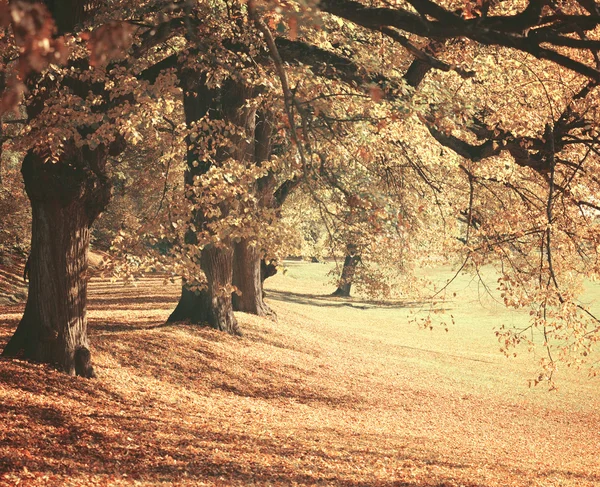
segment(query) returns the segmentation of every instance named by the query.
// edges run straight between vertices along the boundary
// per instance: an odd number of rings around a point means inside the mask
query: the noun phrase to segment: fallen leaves
[[[163,325],[179,295],[179,285],[163,285],[163,278],[146,278],[136,288],[117,286],[105,280],[93,280],[90,286],[90,330],[97,381],[68,377],[47,367],[20,361],[0,361],[0,485],[52,486],[199,485],[487,486],[594,486],[598,481],[597,434],[600,418],[594,404],[570,404],[560,408],[503,396],[498,392],[465,387],[464,383],[423,367],[416,350],[409,351],[393,344],[405,334],[405,330],[371,326],[367,320],[377,309],[361,310],[359,322],[347,323],[331,298],[297,303],[289,301],[282,305],[273,290],[269,292],[279,317],[278,323],[244,314],[237,315],[246,334],[240,338],[189,325]],[[0,343],[5,341],[16,324],[14,317],[20,307],[0,307]],[[303,282],[293,277],[276,276],[276,285],[288,284],[303,293]],[[457,370],[472,365],[455,358]]]

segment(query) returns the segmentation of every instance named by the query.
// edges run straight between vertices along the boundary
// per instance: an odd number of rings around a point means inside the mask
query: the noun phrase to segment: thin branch
[[[394,29],[387,27],[381,27],[381,32],[397,42],[416,58],[426,63],[433,68],[446,72],[453,71],[457,72],[461,77],[465,79],[474,77],[477,74],[473,71],[466,70],[456,65],[451,65],[446,63],[418,48],[413,44],[409,40]]]
[[[306,178],[308,165],[303,146],[298,136],[294,119],[293,111],[294,103],[294,97],[289,85],[286,72],[280,55],[273,36],[269,28],[262,20],[257,13],[254,0],[249,0],[247,4],[249,16],[254,23],[256,27],[263,35],[268,47],[272,61],[275,65],[276,71],[281,84],[284,97],[284,104],[287,117],[290,125],[291,135],[292,139],[297,147]],[[304,123],[303,110],[297,103],[296,108],[302,117]],[[309,135],[305,133],[305,138]]]

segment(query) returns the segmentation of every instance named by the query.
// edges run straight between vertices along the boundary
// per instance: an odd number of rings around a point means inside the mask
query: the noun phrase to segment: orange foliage
[[[98,379],[93,381],[65,376],[47,367],[19,361],[0,360],[0,484],[53,487],[66,485],[145,486],[164,484],[187,486],[303,485],[447,487],[520,487],[558,485],[566,487],[594,487],[600,479],[596,437],[600,422],[597,404],[564,394],[558,399],[523,394],[526,389],[497,390],[461,381],[460,371],[470,372],[474,363],[464,358],[431,351],[429,346],[411,350],[393,343],[402,343],[406,330],[375,326],[357,319],[350,327],[338,310],[339,302],[327,297],[304,294],[315,289],[295,279],[271,289],[279,323],[239,314],[246,335],[241,338],[191,326],[163,324],[179,294],[179,285],[165,286],[161,278],[143,279],[137,287],[117,287],[108,281],[91,282],[90,323]],[[6,340],[23,307],[0,307],[0,344]],[[498,374],[498,362],[479,361],[476,366],[485,376]]]

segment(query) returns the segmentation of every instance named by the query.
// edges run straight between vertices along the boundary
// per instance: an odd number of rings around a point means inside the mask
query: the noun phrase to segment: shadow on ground
[[[26,402],[9,399],[0,403],[0,416],[11,425],[9,434],[0,434],[0,477],[14,475],[25,480],[29,476],[57,477],[55,483],[49,480],[43,485],[60,485],[64,479],[88,478],[94,476],[151,483],[170,482],[222,482],[226,478],[229,485],[335,485],[351,487],[407,487],[428,485],[438,487],[455,485],[442,482],[429,483],[374,479],[363,482],[335,472],[344,462],[346,475],[353,470],[353,456],[358,455],[374,463],[378,461],[377,454],[369,451],[357,451],[350,445],[343,451],[325,452],[319,446],[302,444],[292,438],[263,438],[230,430],[221,430],[220,425],[197,418],[196,422],[177,423],[163,417],[160,410],[146,409],[132,401],[114,394],[109,385],[99,380],[84,380],[57,374],[48,368],[21,362],[0,360],[0,382],[5,386],[57,398],[51,406],[38,404],[34,398]],[[253,456],[272,459],[267,464],[252,460]],[[412,461],[409,456],[397,456],[396,462]],[[476,483],[462,483],[466,487],[484,487]],[[462,468],[461,464],[449,465],[445,461],[443,467]],[[75,410],[70,402],[75,400],[79,403]],[[426,464],[437,465],[435,461],[427,460]]]
[[[364,310],[375,308],[404,309],[427,307],[432,304],[426,300],[419,301],[399,300],[372,300],[356,298],[352,297],[348,298],[338,297],[330,295],[306,294],[297,293],[286,291],[279,291],[270,289],[266,291],[266,297],[277,301],[294,303],[322,307],[340,308],[347,307],[355,309]]]
[[[49,367],[15,360],[0,360],[0,483],[54,486],[69,484],[91,485],[90,478],[96,476],[96,485],[132,484],[137,480],[153,486],[163,483],[195,485],[332,485],[346,487],[488,487],[471,480],[483,465],[465,463],[452,451],[440,459],[431,441],[396,449],[400,441],[388,446],[377,428],[372,438],[360,428],[355,443],[348,435],[353,413],[366,414],[360,409],[368,404],[367,414],[378,415],[381,405],[376,395],[369,404],[357,388],[344,392],[337,388],[341,375],[334,369],[316,369],[330,358],[316,346],[311,350],[299,336],[286,345],[278,328],[261,323],[253,326],[246,338],[231,337],[210,329],[178,324],[167,324],[145,317],[143,313],[177,300],[163,292],[157,295],[91,296],[91,307],[132,309],[130,320],[115,320],[111,317],[90,320],[93,353],[102,359],[97,380],[88,380],[62,375]],[[404,308],[421,306],[425,303],[346,300],[326,296],[268,291],[269,299],[323,307],[350,306]],[[535,474],[541,485],[559,485],[558,478],[591,485],[600,482],[599,475],[549,469]],[[533,473],[496,463],[487,467],[513,481],[522,477],[524,486]],[[0,321],[0,350],[19,321],[13,318]],[[299,413],[322,417],[313,438]],[[291,433],[274,427],[276,414],[289,414]],[[376,466],[387,460],[390,469],[386,476],[372,477]],[[333,414],[350,417],[347,423],[337,422],[328,431],[328,422]],[[422,473],[419,479],[409,480],[412,467]],[[44,483],[30,484],[28,479],[48,477]],[[287,354],[275,355],[278,349],[285,349]],[[330,440],[329,448],[318,442]]]

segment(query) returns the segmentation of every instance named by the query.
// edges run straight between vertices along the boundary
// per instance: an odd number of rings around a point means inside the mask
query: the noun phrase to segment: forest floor
[[[522,314],[507,312],[467,277],[458,278],[459,295],[445,303],[457,323],[424,331],[408,321],[407,312],[420,310],[421,303],[402,301],[381,303],[357,298],[347,300],[325,296],[334,289],[323,285],[329,265],[292,262],[285,273],[268,280],[268,301],[278,314],[277,322],[238,313],[244,337],[231,337],[212,330],[181,324],[163,324],[178,299],[179,287],[157,278],[142,279],[137,286],[123,287],[98,278],[91,281],[89,311],[92,354],[99,378],[91,380],[65,376],[45,366],[12,360],[0,360],[0,486],[221,485],[279,485],[488,487],[495,486],[600,486],[600,380],[587,378],[585,371],[559,370],[557,392],[542,385],[530,388],[526,382],[536,374],[535,357],[524,351],[510,360],[502,355],[492,329],[502,323],[515,324],[524,319]],[[23,305],[0,305],[0,348],[5,344],[23,312]]]
[[[23,279],[24,265],[24,260],[17,258],[10,258],[4,263],[0,265],[0,305],[21,303],[25,301],[27,296],[27,289],[26,284]]]

